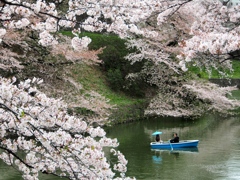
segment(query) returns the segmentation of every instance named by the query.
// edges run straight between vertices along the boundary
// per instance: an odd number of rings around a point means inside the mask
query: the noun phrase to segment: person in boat
[[[155,140],[157,141],[155,142],[159,142],[162,143],[163,141],[161,139],[159,134],[157,134]]]
[[[174,136],[171,140],[170,138],[170,143],[178,143],[179,142],[179,138],[177,134],[178,133],[174,133],[173,136]]]

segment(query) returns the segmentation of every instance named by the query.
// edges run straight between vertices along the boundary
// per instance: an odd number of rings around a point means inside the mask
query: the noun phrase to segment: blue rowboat
[[[184,153],[186,154],[197,153],[199,152],[198,147],[188,147],[186,148],[176,148],[172,150],[170,149],[159,148],[157,149],[152,149],[150,150],[155,152],[155,153],[159,152],[163,153],[161,152],[168,152],[170,151],[172,153]]]
[[[179,142],[179,143],[162,142],[151,142],[150,144],[152,149],[171,149],[186,148],[197,147],[198,145],[199,140],[184,140],[180,141]]]

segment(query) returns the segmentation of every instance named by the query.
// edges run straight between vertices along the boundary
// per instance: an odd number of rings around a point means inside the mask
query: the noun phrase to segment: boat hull
[[[178,148],[176,149],[182,148],[186,148],[197,147],[199,142],[199,140],[182,140],[184,141],[179,141],[179,143],[173,143],[165,142],[161,143],[157,142],[151,142],[150,145],[152,149],[172,149],[176,148],[174,149]]]
[[[163,148],[159,148],[151,149],[151,151],[158,152],[162,152],[160,153],[164,152],[168,152],[170,151],[172,153],[186,153],[184,154],[192,153],[190,154],[195,153],[199,153],[198,147],[186,147],[184,148],[179,148],[171,149]]]

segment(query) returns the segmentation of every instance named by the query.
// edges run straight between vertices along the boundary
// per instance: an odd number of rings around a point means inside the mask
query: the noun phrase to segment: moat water
[[[149,180],[206,180],[240,180],[240,117],[231,117],[227,118],[219,117],[216,115],[209,115],[195,120],[178,118],[156,118],[125,124],[117,125],[106,130],[108,137],[117,138],[120,143],[118,148],[125,156],[128,161],[128,169],[127,176],[136,177],[136,179]],[[199,143],[197,148],[189,149],[185,151],[174,150],[152,150],[149,143],[155,139],[151,134],[157,130],[163,132],[160,139],[167,140],[171,138],[173,132],[177,132],[181,140],[194,139],[198,139]],[[1,162],[0,163],[0,180],[22,180],[21,174],[17,171]],[[55,177],[47,175],[40,175],[40,180],[62,180],[62,178]]]

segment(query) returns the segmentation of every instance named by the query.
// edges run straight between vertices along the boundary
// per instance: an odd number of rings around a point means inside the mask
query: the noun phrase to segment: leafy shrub
[[[129,61],[124,58],[127,54],[135,51],[135,49],[126,49],[126,40],[122,39],[117,36],[113,34],[104,34],[98,33],[82,32],[79,36],[81,37],[86,36],[91,37],[92,41],[89,45],[89,50],[96,50],[100,48],[104,48],[102,53],[98,54],[99,59],[103,62],[101,66],[102,70],[106,72],[106,79],[112,89],[116,91],[121,91],[129,95],[137,97],[143,97],[145,93],[144,92],[150,86],[141,78],[134,82],[126,81],[125,78],[129,73],[133,73],[140,72],[143,66],[146,61],[137,62],[131,65]],[[63,31],[62,34],[70,36],[73,36],[71,32]]]
[[[118,90],[122,90],[123,84],[123,78],[120,70],[118,69],[110,69],[109,71],[108,69],[107,76],[107,80],[110,84],[110,86],[113,90],[118,91]]]

